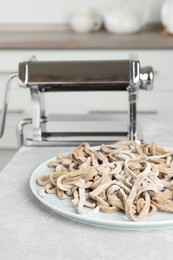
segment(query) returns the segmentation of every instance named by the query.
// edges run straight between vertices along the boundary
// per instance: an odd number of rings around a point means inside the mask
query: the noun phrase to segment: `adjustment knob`
[[[152,90],[154,86],[154,72],[152,67],[151,66],[148,66],[141,68],[140,75],[140,84],[139,88],[141,89],[148,90]]]

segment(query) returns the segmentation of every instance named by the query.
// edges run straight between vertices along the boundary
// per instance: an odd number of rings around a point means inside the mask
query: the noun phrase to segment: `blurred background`
[[[89,1],[81,0],[74,0],[70,1],[66,0],[61,1],[59,0],[14,0],[16,1],[8,0],[0,0],[0,24],[39,24],[37,23],[45,24],[65,24],[69,22],[69,17],[73,11],[82,6],[91,6],[97,8],[100,12],[104,12],[106,10],[110,10],[125,1],[119,0],[87,0]],[[149,21],[154,22],[160,20],[160,9],[162,4],[165,0],[139,0],[142,2],[149,8]]]

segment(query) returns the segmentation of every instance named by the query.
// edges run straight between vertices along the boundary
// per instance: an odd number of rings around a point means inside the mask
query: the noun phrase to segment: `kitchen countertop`
[[[41,163],[57,154],[57,152],[61,153],[72,149],[70,148],[47,147],[41,148],[37,147],[23,147],[19,149],[17,153],[0,174],[0,256],[0,260],[16,260],[20,259],[31,260],[41,260],[55,259],[62,260],[80,259],[103,260],[105,259],[110,260],[114,259],[121,260],[147,259],[158,260],[166,259],[167,260],[172,260],[173,229],[169,229],[150,231],[137,231],[115,230],[91,226],[70,220],[56,213],[39,202],[32,193],[29,186],[29,179],[34,169]],[[142,126],[145,142],[150,142],[154,141],[161,145],[173,147],[173,122],[169,116],[165,115],[156,115],[139,115],[138,120]]]
[[[48,29],[38,29],[37,26],[33,27],[35,29],[28,29],[23,26],[20,30],[15,28],[13,29],[0,27],[0,50],[7,49],[13,49],[17,50],[26,49],[173,49],[173,36],[165,37],[161,35],[162,27],[160,24],[153,25],[147,25],[144,29],[139,32],[135,34],[115,35],[108,33],[104,30],[98,32],[87,34],[78,34],[73,32],[65,27],[66,29],[62,30],[55,26],[49,30]]]

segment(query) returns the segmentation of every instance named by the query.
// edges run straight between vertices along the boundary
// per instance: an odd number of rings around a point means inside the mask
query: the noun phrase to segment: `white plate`
[[[140,222],[132,222],[127,219],[126,215],[122,212],[112,213],[108,214],[100,212],[94,217],[86,217],[78,214],[75,209],[70,197],[68,197],[64,200],[60,200],[55,194],[47,194],[43,199],[37,194],[41,187],[37,185],[37,181],[38,177],[44,175],[48,174],[54,170],[47,167],[48,163],[53,160],[56,160],[56,157],[54,157],[45,162],[36,168],[31,176],[30,181],[30,186],[33,193],[37,198],[41,202],[45,205],[63,216],[76,221],[83,223],[101,227],[114,229],[133,230],[151,230],[167,228],[173,228],[173,214],[164,212],[158,212],[148,217],[144,220]],[[67,155],[69,154],[64,154]]]

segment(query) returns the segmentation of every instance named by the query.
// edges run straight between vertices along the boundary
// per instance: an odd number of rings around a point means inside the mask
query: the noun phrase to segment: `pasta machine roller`
[[[92,136],[94,137],[92,141],[97,145],[97,137],[100,136],[111,137],[111,141],[117,139],[116,136],[120,136],[122,138],[127,138],[131,140],[139,140],[137,129],[137,120],[136,116],[137,112],[137,94],[139,89],[150,90],[153,88],[153,80],[154,76],[152,67],[141,67],[140,62],[136,59],[119,60],[79,61],[37,61],[35,57],[29,60],[19,63],[17,74],[11,75],[8,84],[13,77],[18,76],[18,83],[20,87],[29,89],[31,94],[32,112],[32,118],[22,120],[17,126],[17,136],[19,145],[25,144],[26,145],[56,145],[63,144],[68,145],[70,139],[70,145],[74,144],[74,139],[80,136],[79,141],[83,141],[87,135],[88,139]],[[126,131],[108,131],[104,132],[96,131],[92,131],[92,129],[88,132],[73,131],[73,132],[62,131],[48,130],[49,117],[46,116],[44,101],[44,97],[47,92],[60,92],[62,91],[66,92],[69,91],[73,92],[78,91],[127,91],[129,99],[129,108],[127,128]],[[1,129],[1,136],[4,128],[6,108],[8,103],[8,93],[4,102],[4,108]],[[24,138],[24,125],[30,125],[32,129],[30,135]],[[58,116],[54,116],[54,120],[58,125]]]

